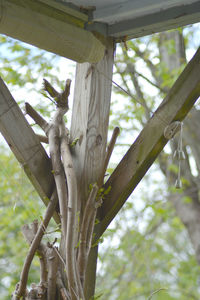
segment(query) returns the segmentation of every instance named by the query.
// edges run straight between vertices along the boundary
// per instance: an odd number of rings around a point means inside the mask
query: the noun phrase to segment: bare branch
[[[39,253],[40,267],[40,285],[42,286],[46,286],[47,280],[48,271],[47,266],[46,249],[46,247],[45,246],[40,244],[39,251],[38,255]]]
[[[55,190],[48,205],[45,214],[43,221],[39,227],[39,228],[30,247],[24,263],[20,278],[19,286],[17,288],[14,293],[13,300],[21,299],[19,298],[24,295],[26,291],[26,287],[27,283],[29,270],[34,256],[36,251],[38,248],[42,238],[44,234],[44,229],[46,229],[53,214],[55,210],[57,202],[57,194]]]
[[[67,189],[65,181],[65,177],[61,160],[60,155],[60,147],[59,132],[59,128],[57,124],[57,119],[58,117],[57,112],[50,124],[50,127],[48,133],[49,145],[50,155],[52,162],[52,168],[53,168],[52,172],[54,176],[55,181],[58,195],[60,209],[61,225],[62,231],[64,236],[66,235],[67,225]]]
[[[159,289],[153,292],[148,298],[148,300],[152,299],[153,295],[155,295],[155,294],[160,292],[161,291],[167,290],[167,288],[159,288]]]
[[[68,97],[70,93],[71,80],[69,79],[66,80],[65,88],[62,94],[63,101],[67,101],[67,106],[68,104]]]
[[[50,300],[55,300],[56,288],[57,269],[58,267],[58,259],[57,252],[56,252],[54,247],[52,245],[48,250],[47,254],[48,256],[48,282],[47,299]]]
[[[60,127],[63,121],[63,115],[67,112],[68,108],[68,98],[71,80],[68,83],[66,88],[68,93],[65,92],[65,96],[63,100],[61,108],[58,101],[57,104],[57,108],[53,118],[49,126],[48,134],[47,132],[49,142],[50,156],[52,161],[53,173],[55,181],[58,194],[60,208],[62,232],[65,240],[67,232],[67,213],[68,193],[66,184],[66,180],[60,155],[60,131],[59,127]],[[53,87],[46,81],[45,81],[49,89],[53,89]],[[64,91],[62,94],[58,94],[60,95],[64,94]],[[65,107],[64,105],[65,102]]]
[[[61,295],[62,299],[65,300],[70,300],[70,296],[63,283],[61,275],[59,270],[58,269],[57,276],[57,281],[56,283]]]
[[[65,88],[63,92],[59,93],[55,90],[51,84],[45,79],[44,80],[44,90],[48,92],[51,97],[56,101],[57,105],[57,107],[67,108],[68,111],[68,97],[70,93],[71,80],[69,79],[67,79],[65,86]]]
[[[28,293],[27,298],[24,299],[30,300],[34,300],[38,299],[45,300],[46,290],[47,290],[46,285],[40,285],[42,284],[37,285],[33,283],[31,284],[31,288],[29,292]]]
[[[77,207],[77,183],[71,155],[69,145],[69,141],[68,132],[67,132],[63,121],[61,128],[61,155],[63,162],[64,169],[67,181],[68,191],[68,208],[67,223],[66,246],[66,262],[67,270],[68,284],[72,299],[77,299],[77,294],[80,298],[84,299],[83,291],[79,281],[81,280],[77,277],[75,256],[76,236],[76,229]]]
[[[125,71],[121,71],[119,65],[118,67],[117,63],[115,64],[116,70],[116,74],[120,74],[122,82],[124,85],[126,89],[127,90],[123,90],[122,88],[122,91],[126,93],[128,95],[133,99],[134,99],[134,95],[130,89],[128,83],[127,79],[126,81],[123,74],[124,72]],[[121,89],[121,87],[117,85],[118,86],[116,87]]]
[[[48,93],[52,98],[56,98],[59,97],[60,94],[55,89],[46,79],[43,79],[43,88],[47,93],[48,91]]]
[[[132,79],[137,95],[139,99],[140,103],[142,103],[145,110],[145,115],[147,120],[148,120],[150,116],[151,110],[147,105],[144,95],[140,87],[137,76],[136,77],[136,72],[134,68],[134,72],[132,74]]]
[[[156,82],[160,82],[160,78],[157,75],[157,71],[156,67],[148,57],[145,52],[146,51],[142,52],[138,47],[134,47],[134,50],[137,56],[141,58],[142,58],[149,68],[153,76],[156,80]]]
[[[35,122],[35,123],[41,127],[45,133],[47,132],[49,125],[47,121],[37,112],[36,111],[30,104],[26,102],[25,105],[25,111]]]
[[[95,224],[97,212],[97,209],[102,205],[103,201],[101,197],[98,197],[98,199],[96,199],[95,208],[94,212],[91,218],[88,229],[87,239],[86,243],[87,255],[88,256],[90,251],[92,247],[93,237],[94,237],[93,235]]]
[[[104,178],[108,165],[109,161],[113,151],[117,138],[120,132],[120,131],[119,127],[115,127],[109,144],[107,148],[107,151],[103,167],[101,174],[97,183],[97,184],[100,188],[102,186],[104,182]]]
[[[38,247],[37,252],[39,257],[40,263],[40,285],[46,285],[47,279],[47,268],[46,251],[46,247],[43,245],[45,244],[40,243]],[[27,224],[22,227],[22,232],[25,238],[30,245],[34,239],[35,236],[38,230],[38,220],[34,220],[32,224],[30,226],[28,225]]]
[[[159,75],[158,74],[157,69],[156,67],[148,57],[145,52],[145,51],[143,52],[138,49],[140,48],[136,48],[136,46],[134,50],[137,56],[144,60],[144,61],[149,68],[151,72],[151,73],[154,78],[156,82],[156,85],[161,88],[162,82],[163,81]],[[169,92],[169,88],[167,87],[162,87],[162,92],[166,93],[165,94]]]
[[[47,136],[36,134],[42,144],[43,143],[48,144],[49,143],[48,138]]]
[[[26,239],[27,243],[30,244],[31,244],[34,238],[36,233],[37,233],[38,227],[38,220],[34,220],[30,225],[27,224],[23,225],[22,229],[21,229],[25,239]]]
[[[147,105],[145,100],[144,95],[142,91],[138,82],[138,79],[136,75],[137,74],[135,68],[134,64],[129,62],[131,61],[130,60],[128,55],[126,51],[123,50],[124,55],[128,63],[127,64],[127,70],[131,75],[132,80],[134,85],[137,96],[137,100],[136,101],[142,105],[145,109],[145,113],[147,120],[148,120],[151,111]]]
[[[138,76],[139,76],[145,80],[150,84],[155,87],[161,92],[165,94],[166,94],[167,90],[166,89],[161,87],[161,85],[159,85],[148,78],[141,73],[136,71],[135,71]]]
[[[78,252],[78,268],[80,275],[82,286],[84,285],[85,274],[87,263],[88,257],[88,253],[89,253],[88,249],[90,249],[90,245],[88,245],[88,240],[90,241],[90,237],[88,238],[89,225],[90,227],[91,225],[90,235],[93,234],[93,230],[96,216],[97,206],[95,203],[96,202],[96,198],[99,187],[95,184],[94,184],[90,193],[84,210],[83,219],[81,226],[80,233],[80,242]],[[92,223],[91,221],[93,221],[93,225]]]
[[[77,198],[77,186],[75,173],[73,169],[73,164],[69,147],[69,143],[68,132],[65,127],[63,120],[64,115],[68,109],[68,97],[70,90],[71,81],[67,80],[64,92],[58,94],[54,97],[52,93],[53,89],[50,84],[46,82],[47,91],[52,94],[57,104],[57,109],[53,119],[50,125],[48,134],[50,149],[50,154],[52,161],[54,177],[56,182],[60,206],[62,229],[66,246],[66,261],[68,285],[72,300],[74,299],[80,298],[84,299],[83,291],[76,272],[75,250],[76,238],[76,232]],[[64,171],[63,173],[61,158],[62,157]],[[64,172],[67,180],[67,185],[66,187]]]

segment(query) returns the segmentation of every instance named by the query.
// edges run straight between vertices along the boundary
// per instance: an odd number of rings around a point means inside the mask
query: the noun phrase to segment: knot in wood
[[[98,146],[102,144],[102,136],[99,134],[96,138],[96,145]]]
[[[181,124],[183,124],[179,121],[175,121],[173,122],[166,127],[164,131],[164,137],[169,140],[173,138],[178,131],[180,131],[181,127]]]

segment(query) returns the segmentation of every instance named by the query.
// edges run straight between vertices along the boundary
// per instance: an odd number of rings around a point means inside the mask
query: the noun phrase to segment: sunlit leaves
[[[52,70],[54,60],[56,60],[56,55],[48,54],[44,51],[40,50],[36,48],[4,36],[0,36],[2,42],[0,50],[1,56],[1,69],[0,74],[3,78],[8,84],[17,85],[23,87],[27,82],[32,84],[38,82],[38,73],[42,77],[49,76],[49,70]]]

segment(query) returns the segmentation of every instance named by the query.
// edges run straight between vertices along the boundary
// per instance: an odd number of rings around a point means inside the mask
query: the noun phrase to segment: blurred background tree
[[[156,163],[147,174],[138,188],[112,225],[112,229],[107,231],[108,244],[102,247],[99,272],[98,283],[104,293],[101,299],[147,299],[155,291],[159,291],[152,296],[153,299],[199,299],[199,281],[200,221],[199,182],[200,132],[197,128],[200,118],[199,104],[197,103],[184,122],[183,139],[183,148],[186,159],[182,163],[181,178],[183,187],[177,190],[174,185],[177,178],[178,167],[173,155],[178,143],[178,137],[174,138],[159,156]],[[119,144],[129,146],[133,141],[135,137],[134,133],[138,133],[151,116],[167,93],[174,82],[185,66],[187,59],[199,45],[195,44],[195,32],[199,27],[195,26],[187,28],[171,31],[127,42],[127,44],[119,46],[115,62],[115,70],[117,81],[126,92],[116,87],[114,92],[119,95],[113,103],[111,119],[111,124],[120,126],[122,130],[121,139]]]
[[[151,299],[200,299],[199,283],[200,279],[200,213],[199,190],[200,154],[199,107],[198,102],[184,122],[183,139],[184,151],[186,158],[182,165],[182,188],[176,191],[174,184],[177,177],[177,163],[171,158],[177,146],[177,137],[164,150],[143,180],[104,235],[104,242],[100,247],[97,283],[97,295],[101,295],[101,299],[135,299],[142,300]],[[121,134],[108,172],[111,172],[158,106],[198,46],[195,41],[197,40],[199,24],[185,28],[129,41],[126,45],[118,45],[116,54],[114,79],[124,90],[114,86],[110,122],[111,130],[115,125],[120,126]],[[5,300],[9,299],[13,286],[18,280],[24,258],[28,248],[24,241],[20,229],[23,224],[28,223],[41,216],[44,208],[35,192],[7,147],[1,146],[0,156],[1,166],[0,170],[1,186],[0,193],[1,197],[0,208],[1,227],[0,236],[0,291],[1,299]],[[63,64],[67,61],[57,56],[19,42],[4,36],[0,36],[1,69],[0,74],[22,108],[24,102],[32,98],[33,103],[48,119],[52,110],[51,102],[45,102],[43,95],[37,91],[41,88],[42,77],[61,87],[65,76],[61,75]],[[31,274],[30,282],[37,281],[37,268],[38,262],[35,258]],[[69,68],[73,74],[75,65],[68,61]]]

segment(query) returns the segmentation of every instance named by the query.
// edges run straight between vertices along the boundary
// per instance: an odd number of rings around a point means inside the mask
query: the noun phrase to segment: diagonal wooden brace
[[[12,96],[7,87],[0,77],[0,131],[4,137],[15,156],[23,168],[26,174],[35,188],[45,205],[47,205],[54,189],[55,185],[52,173],[51,172],[51,163],[49,158],[46,152],[42,146],[38,138],[33,131],[31,127],[28,123],[18,105]],[[54,218],[57,223],[60,223],[60,219],[59,215],[55,212]]]
[[[99,213],[100,218],[100,222],[97,226],[95,240],[98,240],[119,211],[134,189],[144,176],[168,141],[168,139],[164,137],[164,129],[170,124],[175,121],[182,121],[193,106],[195,102],[200,96],[200,47],[194,56],[185,68],[161,104],[146,125],[114,171],[104,186],[106,191],[110,186],[111,188],[110,192],[106,195],[102,206]]]

